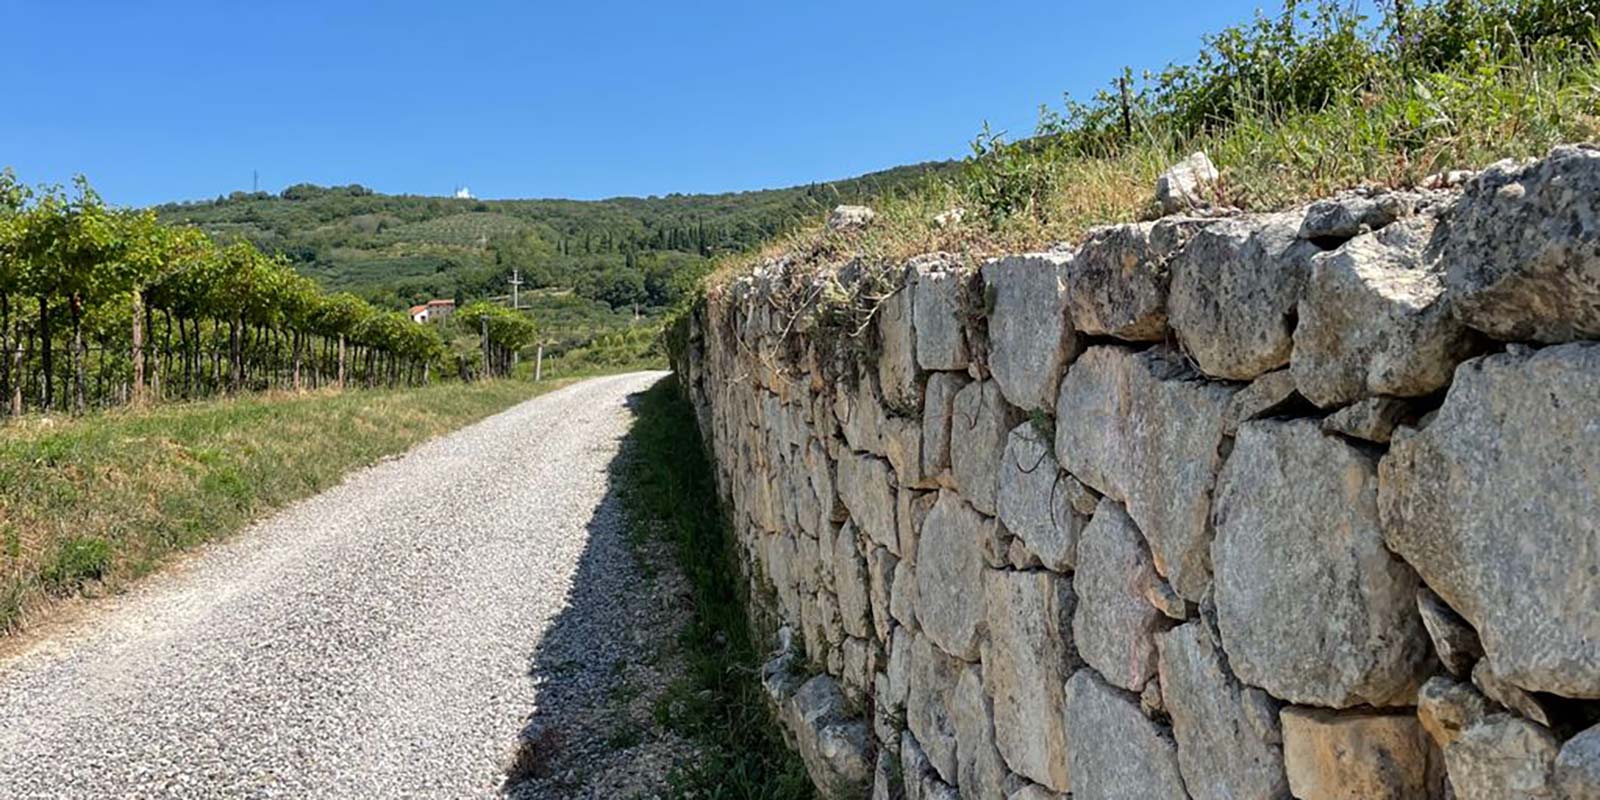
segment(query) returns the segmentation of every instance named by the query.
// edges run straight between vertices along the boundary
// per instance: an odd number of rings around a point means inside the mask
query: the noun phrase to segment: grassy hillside
[[[476,298],[508,292],[505,281],[514,267],[524,274],[527,289],[573,289],[580,298],[615,309],[665,307],[704,270],[709,258],[750,248],[811,219],[836,204],[909,190],[928,175],[951,171],[953,162],[901,167],[846,180],[782,189],[737,193],[580,201],[562,200],[482,200],[377,194],[361,186],[323,188],[302,183],[277,194],[239,192],[212,201],[164,205],[157,209],[163,221],[194,224],[212,234],[249,240],[268,252],[285,253],[298,270],[334,290],[350,290],[383,306],[402,307],[434,297]]]

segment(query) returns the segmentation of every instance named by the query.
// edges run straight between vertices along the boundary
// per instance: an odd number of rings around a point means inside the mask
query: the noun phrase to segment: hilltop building
[[[420,323],[441,321],[455,312],[455,302],[451,299],[433,299],[424,304],[416,305],[410,308],[409,313],[414,322]]]

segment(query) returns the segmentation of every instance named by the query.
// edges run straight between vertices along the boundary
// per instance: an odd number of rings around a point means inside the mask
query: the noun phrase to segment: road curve
[[[0,797],[481,797],[500,790],[502,759],[540,697],[529,666],[543,635],[564,610],[580,560],[625,558],[619,514],[605,498],[610,464],[630,421],[625,398],[659,380],[664,373],[637,373],[586,381],[535,399],[352,476],[334,489],[292,506],[47,636],[0,662]],[[591,640],[598,650],[617,632],[596,629]],[[606,619],[602,609],[580,616],[598,628]]]

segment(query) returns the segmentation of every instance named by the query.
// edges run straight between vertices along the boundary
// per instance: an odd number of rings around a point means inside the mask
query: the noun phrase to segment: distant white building
[[[454,197],[458,199],[474,199],[474,198],[468,186],[460,186],[455,191]]]

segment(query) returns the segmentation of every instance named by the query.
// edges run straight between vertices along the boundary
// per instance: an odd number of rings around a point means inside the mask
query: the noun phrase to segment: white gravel
[[[572,591],[587,574],[625,581],[633,568],[613,501],[607,499],[608,469],[629,423],[626,395],[645,389],[665,373],[638,373],[583,382],[529,402],[350,477],[338,487],[277,514],[42,639],[0,665],[0,797],[478,797],[502,792],[504,755],[543,696],[531,674],[594,682],[626,657],[627,611],[601,591]],[[592,643],[569,671],[532,663],[553,626],[569,641]]]

